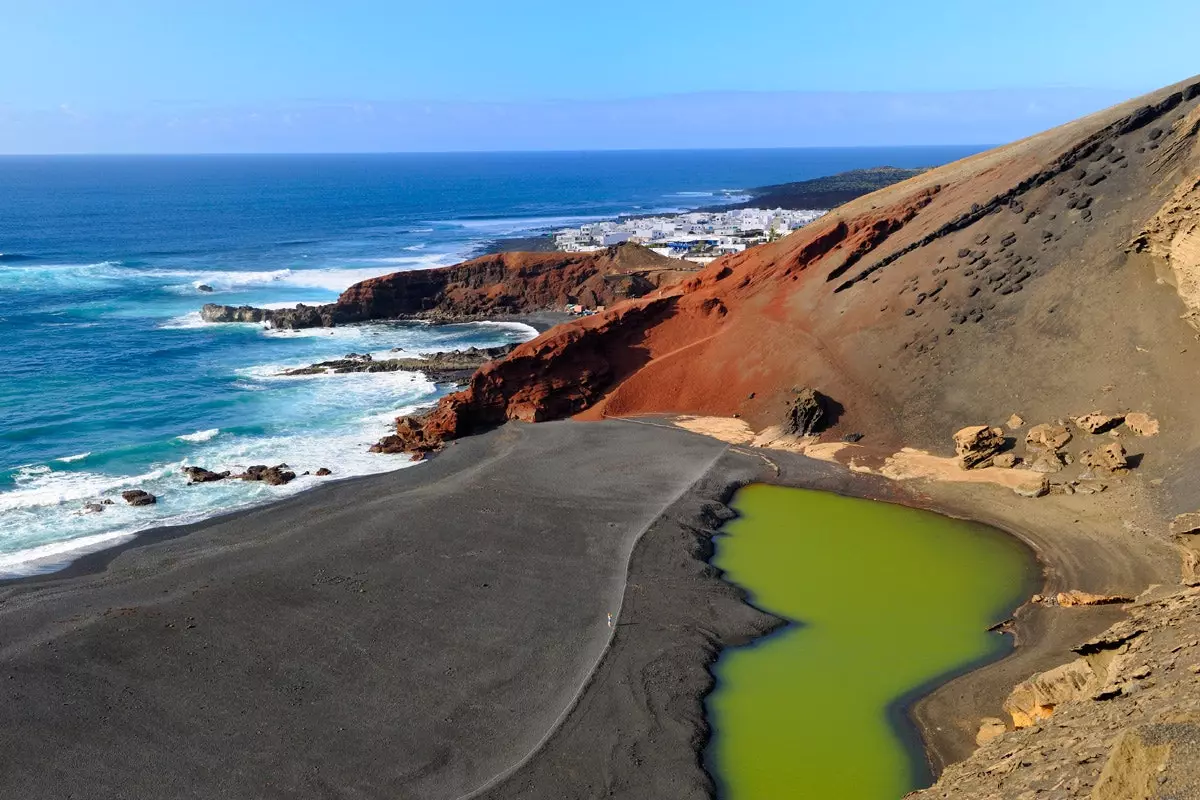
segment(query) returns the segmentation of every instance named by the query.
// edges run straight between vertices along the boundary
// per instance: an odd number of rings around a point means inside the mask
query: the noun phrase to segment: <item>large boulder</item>
[[[129,505],[136,506],[143,506],[156,504],[157,500],[156,496],[143,490],[136,489],[134,490],[127,490],[122,492],[122,497]]]
[[[829,399],[816,390],[807,387],[798,391],[786,413],[783,428],[784,433],[793,435],[806,436],[818,433],[828,424],[826,419],[829,406]]]
[[[1080,463],[1084,471],[1080,476],[1109,476],[1125,470],[1129,467],[1125,449],[1120,442],[1112,442],[1096,449],[1082,451],[1079,455]]]
[[[990,465],[992,458],[1000,452],[1006,442],[1001,428],[982,425],[965,427],[955,433],[953,437],[960,466],[964,469],[969,469]]]

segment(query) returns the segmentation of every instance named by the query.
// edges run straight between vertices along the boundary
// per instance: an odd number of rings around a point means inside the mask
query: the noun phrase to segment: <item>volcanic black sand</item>
[[[713,684],[708,668],[722,647],[746,643],[780,622],[754,609],[708,563],[711,535],[731,514],[723,503],[737,486],[759,479],[953,510],[954,497],[917,495],[906,486],[792,454],[738,448],[649,420],[514,425],[454,443],[426,466],[328,485],[282,502],[197,525],[149,532],[128,545],[86,557],[63,573],[0,585],[0,798],[211,798],[708,797],[713,786],[699,759],[708,734],[701,700]],[[916,705],[916,717],[934,751],[934,764],[957,754],[975,721],[1047,652],[1029,645],[1015,656],[952,682]],[[1077,636],[1080,630],[1048,631],[1033,622],[1028,644]],[[1078,571],[1064,558],[1042,552],[1063,564],[1067,581]],[[1103,618],[1077,618],[1086,628],[1107,625]]]

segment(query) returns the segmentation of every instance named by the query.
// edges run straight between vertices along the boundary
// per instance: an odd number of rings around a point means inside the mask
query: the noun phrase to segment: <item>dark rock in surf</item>
[[[140,489],[138,490],[127,490],[123,492],[121,496],[129,505],[136,506],[143,506],[157,504],[157,497],[150,493]]]

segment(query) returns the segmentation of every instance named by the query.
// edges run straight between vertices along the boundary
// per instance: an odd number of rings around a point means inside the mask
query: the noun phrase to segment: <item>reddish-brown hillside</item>
[[[1014,144],[955,163],[863,197],[778,242],[722,259],[691,278],[610,309],[603,315],[553,329],[477,372],[466,389],[445,399],[421,422],[406,421],[384,447],[422,447],[510,419],[537,420],[570,415],[593,417],[664,412],[739,415],[757,429],[778,423],[795,386],[815,386],[845,407],[834,433],[862,432],[882,443],[944,448],[950,432],[971,420],[1007,418],[1017,408],[1031,418],[1047,419],[1100,407],[1151,409],[1178,433],[1169,446],[1179,455],[1193,447],[1200,415],[1191,397],[1200,347],[1183,316],[1200,308],[1200,136],[1200,82],[1190,81]]]

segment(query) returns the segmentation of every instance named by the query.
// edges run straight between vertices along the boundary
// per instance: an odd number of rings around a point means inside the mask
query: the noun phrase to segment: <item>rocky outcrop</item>
[[[829,398],[810,388],[804,388],[798,391],[785,416],[783,427],[783,432],[790,435],[807,436],[817,434],[826,427],[827,410],[830,404]]]
[[[278,374],[282,376],[299,376],[331,373],[338,374],[362,372],[369,373],[400,371],[413,371],[422,373],[435,382],[456,382],[466,380],[483,364],[505,355],[513,349],[516,345],[506,345],[490,348],[471,347],[465,350],[437,352],[418,358],[375,359],[369,354],[349,354],[343,358],[316,363],[306,367],[286,370]]]
[[[993,800],[1045,797],[1109,800],[1196,798],[1200,768],[1200,691],[1200,588],[1135,603],[1128,618],[1074,649],[1075,659],[1033,676],[1016,687],[1003,705],[1008,718],[1001,731],[994,718],[981,719],[979,749],[965,761],[948,766],[933,787],[909,795],[915,800],[940,800],[947,797]]]
[[[188,478],[188,484],[212,482],[222,480],[230,476],[230,471],[216,472],[197,466],[187,466],[181,470]]]
[[[628,243],[589,253],[500,253],[481,257],[449,267],[400,272],[364,281],[349,287],[334,303],[316,307],[300,305],[293,309],[274,310],[207,304],[201,310],[202,319],[211,322],[257,322],[280,328],[311,328],[382,319],[413,318],[440,321],[474,320],[564,308],[575,303],[592,309],[643,296],[700,270],[690,263],[664,257],[638,245]]]
[[[248,467],[244,472],[233,477],[246,481],[264,482],[269,485],[276,486],[287,484],[296,478],[296,474],[285,464],[280,464],[275,466],[255,465]]]
[[[135,506],[143,506],[156,504],[158,500],[156,496],[144,490],[137,489],[123,491],[121,495],[124,500],[130,505]]]
[[[1186,585],[1195,586],[1200,585],[1200,512],[1189,512],[1184,514],[1177,515],[1170,524],[1169,531],[1180,550],[1181,558],[1181,582]]]
[[[1002,428],[983,425],[965,427],[954,434],[955,449],[961,468],[968,469],[990,465],[992,458],[999,453],[1006,443]]]

